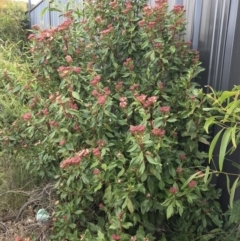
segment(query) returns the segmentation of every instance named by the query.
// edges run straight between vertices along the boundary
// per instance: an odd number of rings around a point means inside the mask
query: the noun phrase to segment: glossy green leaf
[[[212,141],[211,142],[209,149],[208,157],[210,158],[208,158],[209,162],[209,164],[212,159],[213,152],[215,148],[217,142],[223,130],[220,130],[214,137]]]
[[[236,187],[240,178],[239,175],[234,182],[231,188],[230,193],[230,201],[229,202],[230,208],[233,208],[233,203],[235,195]]]
[[[220,148],[219,157],[219,170],[222,171],[223,165],[227,150],[227,147],[230,141],[231,134],[232,130],[232,128],[229,128],[228,130],[227,128],[222,137]]]

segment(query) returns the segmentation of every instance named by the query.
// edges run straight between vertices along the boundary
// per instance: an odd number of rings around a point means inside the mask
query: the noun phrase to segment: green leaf
[[[77,215],[79,215],[83,213],[83,210],[78,210],[74,213]]]
[[[222,92],[222,93],[220,97],[221,98],[218,98],[216,102],[220,102],[221,103],[232,96],[236,95],[239,93],[237,91],[233,92],[235,91],[226,91]]]
[[[172,215],[173,215],[174,211],[172,204],[170,204],[167,208],[166,215],[168,220]]]
[[[102,184],[100,181],[96,187],[95,186],[94,192],[98,191],[100,188],[101,190]]]
[[[229,196],[230,194],[230,180],[228,175],[226,173],[226,177],[227,189]]]
[[[205,185],[207,182],[207,181],[209,174],[210,168],[208,165],[205,171],[204,180]]]
[[[232,129],[231,135],[232,141],[232,143],[235,149],[237,147],[236,142],[236,129],[237,125],[236,123]]]
[[[131,200],[129,200],[131,199],[127,197],[127,207],[130,213],[133,213],[134,211],[134,207]]]
[[[154,158],[150,155],[146,155],[147,161],[152,164],[154,165],[158,165],[161,163],[156,162]]]
[[[175,118],[171,118],[166,121],[172,123],[177,121],[177,119]]]
[[[122,226],[126,229],[130,229],[128,228],[133,226],[133,224],[129,222],[128,222],[124,223]]]
[[[77,92],[73,91],[72,94],[73,97],[78,100],[81,100],[80,96]]]
[[[225,159],[228,143],[230,142],[230,137],[232,130],[232,128],[227,128],[222,137],[221,146],[220,144],[219,160],[219,170],[222,171],[224,159]]]
[[[204,128],[207,133],[209,133],[208,130],[210,125],[213,125],[215,122],[215,117],[211,117],[207,119],[205,123]]]
[[[175,46],[171,46],[170,48],[170,52],[173,53],[177,50],[176,49]]]
[[[234,182],[231,189],[230,194],[230,201],[229,202],[230,208],[233,208],[233,203],[235,195],[236,187],[240,177],[239,175],[236,180]]]
[[[220,130],[215,136],[212,141],[210,145],[208,156],[209,156],[209,164],[211,160],[212,159],[212,155],[215,148],[217,142],[219,138],[219,137],[221,134],[223,130]]]
[[[107,203],[111,203],[112,198],[112,194],[111,185],[110,185],[106,188],[105,192],[104,197],[105,198]]]
[[[44,17],[43,16],[48,9],[49,11],[49,7],[48,6],[44,8],[40,13],[40,17]]]
[[[203,143],[207,145],[209,145],[209,143],[206,138],[202,137],[199,137],[198,141],[199,139],[199,142]]]

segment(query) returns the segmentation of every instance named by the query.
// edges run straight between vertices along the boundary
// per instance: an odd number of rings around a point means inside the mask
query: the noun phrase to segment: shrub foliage
[[[57,177],[56,187],[59,197],[53,219],[54,225],[52,240],[120,240],[193,240],[198,236],[209,232],[213,228],[221,225],[217,200],[219,193],[205,180],[202,168],[206,153],[199,151],[199,143],[208,143],[203,127],[207,113],[202,109],[205,105],[205,97],[201,90],[193,80],[201,70],[198,52],[191,50],[189,43],[184,42],[185,21],[183,7],[177,5],[169,12],[166,0],[158,0],[153,8],[148,6],[144,0],[134,1],[117,0],[86,1],[84,8],[67,9],[64,13],[65,21],[55,28],[41,30],[38,26],[34,26],[34,33],[30,35],[32,68],[36,79],[29,79],[27,84],[11,83],[7,86],[7,92],[17,94],[22,102],[28,106],[28,110],[5,131],[5,148],[15,148],[23,155],[28,155],[28,169],[42,176]]]

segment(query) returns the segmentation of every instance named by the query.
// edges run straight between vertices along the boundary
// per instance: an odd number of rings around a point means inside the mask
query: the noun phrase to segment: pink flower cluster
[[[83,160],[81,159],[89,155],[90,152],[89,149],[84,149],[80,151],[73,157],[71,157],[66,159],[60,164],[60,168],[64,169],[65,168],[72,165],[77,165]]]
[[[28,121],[32,118],[32,114],[30,113],[25,113],[22,117],[22,118],[24,121]]]
[[[66,159],[60,164],[60,168],[64,169],[65,168],[72,165],[76,165],[80,163],[82,159],[80,156],[76,155],[76,156]]]
[[[61,78],[65,78],[68,74],[74,73],[79,74],[81,72],[81,68],[80,67],[64,66],[60,66],[57,71],[59,72]]]
[[[168,114],[170,111],[170,107],[168,106],[163,106],[159,108],[160,112],[164,114]]]
[[[90,81],[90,85],[95,86],[100,82],[101,78],[101,77],[102,76],[98,75],[94,77],[92,81]]]
[[[101,152],[99,147],[95,148],[92,150],[93,155],[99,158],[101,156]]]
[[[59,126],[59,123],[52,120],[50,122],[49,120],[49,125],[56,128]]]
[[[165,135],[165,130],[157,128],[153,129],[151,132],[152,134],[161,138]]]
[[[131,126],[130,128],[130,132],[135,135],[139,134],[142,135],[143,134],[145,130],[145,126],[141,125],[137,125],[139,126]]]
[[[131,88],[129,88],[131,91],[138,90],[139,86],[139,84],[133,84],[133,85],[129,87]]]
[[[94,175],[98,175],[100,172],[100,170],[96,168],[95,168],[93,172]]]
[[[178,167],[176,170],[177,173],[180,174],[182,173],[183,169],[182,167]]]
[[[67,63],[71,63],[73,60],[71,56],[69,55],[68,54],[65,58],[65,59]]]
[[[151,16],[153,12],[153,8],[149,5],[146,5],[143,9],[143,15],[149,17],[147,16]]]
[[[125,4],[125,8],[126,7],[122,12],[124,14],[126,14],[132,10],[132,6],[131,2],[127,1]]]
[[[117,83],[115,86],[116,91],[120,91],[122,89],[123,83],[122,81],[118,82]]]
[[[111,7],[115,10],[118,8],[118,4],[116,0],[114,0],[114,1],[109,3]]]
[[[197,184],[197,182],[193,180],[189,182],[188,185],[190,189],[193,189]]]
[[[169,190],[170,193],[172,194],[176,194],[178,192],[178,188],[174,187],[171,187]]]
[[[174,5],[173,11],[175,14],[179,14],[179,13],[183,12],[184,6],[180,5]]]
[[[104,105],[106,102],[107,98],[111,93],[111,92],[108,87],[104,87],[102,92],[99,92],[99,91],[95,89],[92,91],[92,95],[97,99],[97,103],[100,105]]]
[[[138,24],[140,27],[144,27],[145,25],[145,20],[143,19],[139,21]]]
[[[121,237],[115,234],[114,234],[111,236],[112,240],[120,240],[121,238]]]
[[[78,110],[78,107],[76,103],[72,101],[70,101],[69,104],[68,104],[70,109]]]
[[[186,155],[184,154],[180,154],[179,157],[183,162],[186,158]]]
[[[119,103],[120,108],[124,109],[125,107],[126,109],[127,103],[127,97],[120,97],[119,101],[120,99],[120,105]]]
[[[143,94],[139,95],[138,93],[135,93],[134,96],[138,102],[140,102],[143,106],[144,107],[146,108],[155,104],[158,98],[157,96],[148,97],[147,99],[147,96]]]
[[[127,58],[123,64],[123,65],[131,70],[135,69],[134,68],[134,64],[131,58]]]
[[[114,26],[113,28],[112,24],[109,24],[107,29],[105,29],[101,31],[100,30],[100,34],[103,35],[101,36],[106,35],[110,33],[114,30]]]
[[[37,31],[38,31],[38,35],[30,34],[28,37],[28,39],[33,40],[35,40],[39,42],[48,41],[52,41],[54,39],[54,35],[59,32],[65,31],[65,30],[69,29],[70,25],[74,22],[70,19],[67,19],[63,22],[57,27],[49,29],[45,29],[41,31],[39,26],[38,25],[34,25],[33,29]]]

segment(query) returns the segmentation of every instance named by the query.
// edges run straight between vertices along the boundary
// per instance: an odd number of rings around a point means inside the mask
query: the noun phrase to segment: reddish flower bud
[[[197,184],[196,181],[192,180],[193,181],[190,181],[188,185],[189,187],[189,188],[193,189]]]
[[[179,157],[182,161],[186,159],[186,155],[184,154],[180,154]]]
[[[64,146],[66,142],[67,141],[63,139],[63,141],[62,139],[59,143],[60,146]]]
[[[22,118],[22,119],[26,121],[30,120],[32,116],[31,113],[27,113],[23,115]]]
[[[73,69],[73,73],[74,71],[77,75],[78,74],[81,72],[81,68],[79,67],[74,67]]]
[[[170,112],[170,107],[168,106],[164,106],[159,108],[160,112],[161,112],[165,114]]]
[[[99,205],[99,209],[103,209],[104,207],[103,203],[100,203]]]
[[[174,187],[171,187],[169,190],[170,193],[172,194],[176,194],[178,192],[178,188]]]
[[[131,126],[130,128],[130,132],[133,134],[143,134],[145,130],[145,126],[141,125],[137,125],[139,126]]]
[[[98,169],[94,169],[93,173],[94,175],[98,175],[100,172],[100,170]]]
[[[120,236],[119,236],[115,234],[114,234],[111,236],[112,240],[120,240],[121,239]]]
[[[94,156],[99,157],[101,156],[101,153],[99,148],[97,147],[98,148],[94,148],[93,151],[92,151]]]
[[[182,167],[178,167],[176,171],[178,174],[181,174],[183,170],[183,168]]]
[[[73,60],[71,56],[69,55],[68,54],[65,58],[65,59],[67,63],[71,63]]]
[[[106,101],[106,97],[103,95],[99,95],[98,98],[98,104],[100,105],[104,105]]]

